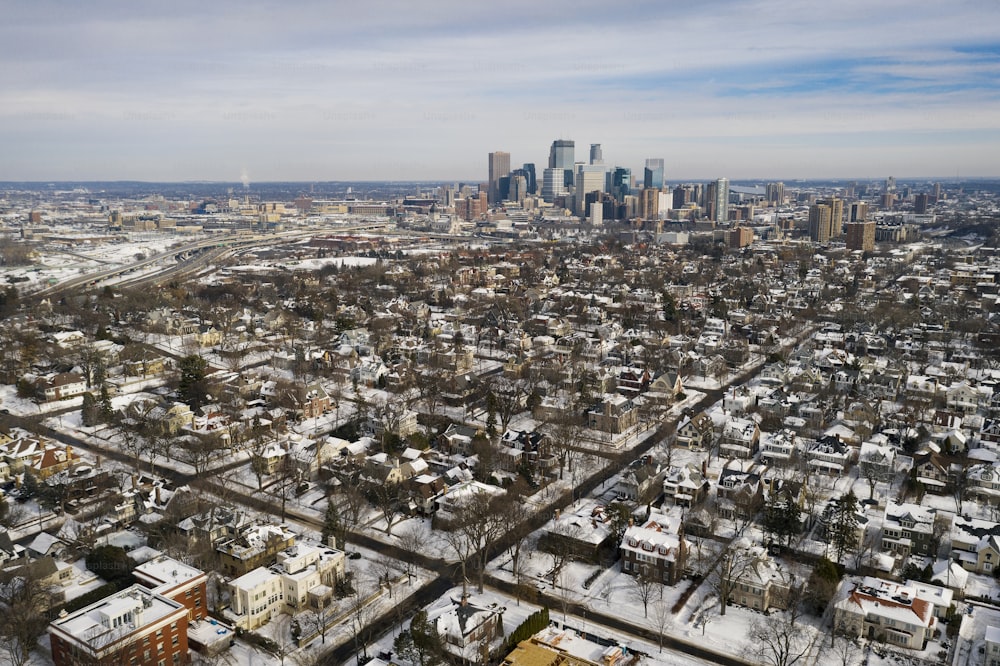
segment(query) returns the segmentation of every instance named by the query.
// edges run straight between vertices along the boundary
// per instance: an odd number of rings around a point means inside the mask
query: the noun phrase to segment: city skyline
[[[145,6],[108,2],[83,6],[60,2],[16,3],[0,30],[4,67],[0,79],[0,139],[5,147],[0,180],[290,181],[295,180],[487,180],[483,154],[509,152],[511,164],[545,163],[553,139],[570,139],[582,148],[601,143],[604,165],[628,167],[636,175],[649,156],[666,155],[664,178],[792,179],[998,176],[993,157],[1000,146],[1000,42],[993,33],[1000,7],[987,3],[878,5],[842,1],[831,6],[775,1],[749,4],[721,2],[690,6],[510,3],[500,15],[491,7],[448,2],[419,5],[388,3],[332,8],[317,2],[277,7],[254,2]]]

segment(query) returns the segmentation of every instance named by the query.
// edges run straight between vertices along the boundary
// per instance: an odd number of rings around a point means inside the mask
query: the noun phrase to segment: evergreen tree
[[[837,502],[830,531],[830,543],[834,548],[837,563],[841,562],[844,555],[849,553],[856,549],[858,543],[857,528],[859,523],[857,514],[858,510],[858,499],[851,490],[847,495],[842,496]]]
[[[335,547],[340,550],[344,550],[345,544],[346,528],[341,518],[340,513],[336,505],[333,501],[329,501],[326,510],[321,533],[323,543],[328,545],[330,536],[335,537]]]
[[[180,360],[179,366],[181,375],[178,387],[178,393],[181,400],[189,406],[192,410],[196,410],[203,406],[207,403],[207,397],[208,393],[206,380],[208,364],[205,359],[197,355],[189,355]]]
[[[99,411],[100,411],[94,396],[88,392],[83,394],[82,398],[81,413],[81,422],[83,426],[88,427],[96,425],[100,422]]]
[[[113,416],[113,409],[108,389],[106,383],[101,385],[100,394],[100,421],[103,423],[109,423]]]

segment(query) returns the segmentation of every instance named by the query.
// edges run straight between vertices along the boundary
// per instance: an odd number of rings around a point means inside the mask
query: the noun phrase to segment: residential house
[[[951,542],[951,559],[957,562],[966,570],[980,574],[993,575],[1000,564],[1000,525],[991,521],[960,517],[956,517],[953,521],[950,534]]]
[[[295,544],[295,535],[279,526],[269,525],[258,525],[245,530],[237,537],[217,545],[216,549],[221,559],[221,568],[227,575],[240,576],[258,567],[273,564],[279,552]]]
[[[677,426],[676,435],[676,446],[687,448],[693,450],[710,450],[714,443],[714,424],[711,418],[704,411],[692,416],[685,416]]]
[[[606,433],[613,435],[624,433],[637,425],[638,421],[638,411],[632,401],[624,396],[616,394],[604,394],[599,402],[587,411],[588,427]]]
[[[773,433],[762,433],[760,439],[760,459],[762,463],[770,465],[787,465],[796,454],[799,444],[799,437],[791,429],[783,429]]]
[[[826,435],[807,445],[805,455],[809,466],[820,473],[835,476],[842,476],[850,465],[855,451],[842,442],[839,438]]]
[[[656,512],[642,526],[632,525],[627,528],[623,536],[620,547],[623,572],[630,575],[641,575],[668,585],[675,585],[681,578],[686,567],[690,545],[684,537],[683,529],[679,517],[671,514],[664,514]]]
[[[503,609],[493,604],[489,606],[472,601],[467,594],[458,600],[450,599],[443,605],[436,605],[427,610],[428,619],[442,639],[445,650],[459,658],[460,662],[475,664],[488,663],[491,644],[503,637],[502,613]]]
[[[1000,627],[989,625],[986,629],[984,636],[984,644],[983,649],[984,655],[984,666],[1000,666]]]
[[[284,609],[283,582],[280,575],[264,567],[257,567],[229,582],[229,587],[231,602],[231,613],[227,613],[227,618],[243,630],[252,631],[269,622],[273,616],[281,613]]]
[[[708,495],[711,485],[706,476],[704,467],[691,464],[681,466],[672,466],[667,470],[663,480],[664,506],[677,506],[688,508],[700,504]]]
[[[938,515],[937,509],[930,509],[911,503],[898,504],[890,500],[887,504],[883,520],[881,550],[890,551],[902,556],[917,555],[936,557],[937,538],[934,533],[935,519],[945,519],[949,514]]]
[[[615,536],[610,525],[610,517],[604,506],[595,500],[585,500],[569,506],[566,511],[557,510],[553,519],[544,527],[539,543],[539,549],[547,552],[566,553],[575,559],[595,563],[601,562],[608,550],[617,546],[613,542]]]
[[[619,499],[632,501],[641,504],[647,504],[655,500],[663,490],[663,480],[667,470],[649,454],[632,462],[621,473],[614,489]]]
[[[913,469],[918,483],[928,492],[936,494],[947,494],[951,492],[953,479],[950,470],[950,464],[946,458],[936,451],[930,450],[919,452],[913,456]]]
[[[922,650],[933,635],[937,622],[934,612],[933,604],[924,599],[917,598],[916,590],[912,587],[868,577],[859,584],[855,584],[848,596],[835,604],[834,625],[840,631],[854,637],[887,642],[895,646],[917,650]]]
[[[85,379],[81,374],[70,372],[64,372],[53,375],[36,379],[33,383],[36,399],[43,402],[54,402],[72,398],[81,395],[87,391],[87,384]]]
[[[791,592],[796,584],[802,585],[805,580],[797,580],[788,567],[772,559],[761,545],[747,546],[747,555],[753,564],[740,571],[733,582],[729,596],[729,602],[760,611],[766,611],[772,608],[783,610],[787,609],[791,599]]]
[[[756,422],[750,419],[736,418],[730,417],[724,425],[720,439],[719,450],[719,456],[725,458],[750,459],[756,457],[759,450],[760,430]]]
[[[749,521],[762,509],[764,500],[764,486],[761,473],[752,463],[741,463],[737,461],[732,461],[720,472],[717,482],[716,490],[717,496],[717,513],[722,518]]]

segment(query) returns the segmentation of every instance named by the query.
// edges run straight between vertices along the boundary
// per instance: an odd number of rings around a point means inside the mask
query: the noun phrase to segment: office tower
[[[936,203],[942,199],[942,186],[940,182],[934,184],[933,193],[933,202]]]
[[[720,178],[710,185],[714,184],[713,201],[713,219],[718,223],[726,223],[728,219],[729,191],[729,181],[725,178]]]
[[[925,193],[916,194],[914,201],[914,211],[918,214],[926,214],[928,207],[929,195]]]
[[[821,203],[810,205],[808,227],[811,240],[818,243],[825,243],[829,241],[831,234],[832,209],[829,205]]]
[[[661,158],[649,158],[645,160],[643,187],[661,189],[664,187],[664,160]]]
[[[575,143],[571,140],[560,140],[553,141],[550,151],[549,160],[549,168],[559,168],[564,170],[564,186],[569,187],[574,184]]]
[[[515,170],[509,178],[507,200],[522,203],[527,195],[527,179],[523,174],[523,170]]]
[[[868,207],[867,202],[857,201],[851,204],[849,219],[850,222],[858,222],[867,221]]]
[[[846,246],[848,250],[874,251],[875,247],[875,229],[876,225],[874,221],[859,221],[846,223]]]
[[[587,210],[586,205],[586,195],[595,192],[602,193],[605,183],[605,171],[604,166],[599,164],[595,165],[578,164],[577,169],[577,174],[575,183],[576,211],[578,215],[582,216],[586,215]]]
[[[498,151],[489,153],[489,176],[487,196],[489,204],[495,204],[501,202],[500,181],[501,178],[509,175],[510,171],[510,153]]]
[[[781,205],[784,201],[784,186],[783,182],[773,182],[766,185],[766,197],[767,201],[775,205]]]
[[[631,193],[631,170],[624,167],[615,167],[610,173],[610,184],[609,191],[614,198],[619,202],[623,202],[627,196]]]
[[[553,203],[556,197],[565,196],[568,192],[565,185],[565,173],[563,168],[548,168],[543,171],[543,177],[541,193],[543,200],[548,203]]]
[[[522,167],[527,183],[527,193],[531,195],[538,194],[535,165],[534,163],[525,163]]]
[[[590,150],[589,163],[592,165],[596,165],[603,164],[603,158],[602,153],[601,144],[590,144]]]
[[[886,193],[892,193],[896,191],[896,178],[891,176],[886,179],[884,188]]]
[[[839,238],[843,232],[843,200],[837,197],[833,197],[825,199],[821,199],[816,202],[822,204],[829,206],[830,210],[830,227],[829,238]]]

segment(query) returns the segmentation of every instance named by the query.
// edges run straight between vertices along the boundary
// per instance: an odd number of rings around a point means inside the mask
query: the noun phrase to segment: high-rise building
[[[577,170],[577,174],[575,183],[576,211],[578,215],[583,216],[587,214],[586,201],[586,195],[596,192],[602,192],[605,184],[605,170],[604,166],[599,164],[593,165],[583,164],[579,164]]]
[[[818,204],[824,204],[830,207],[830,227],[829,238],[839,238],[843,232],[843,200],[838,197],[830,197],[832,198],[822,199],[817,201]]]
[[[766,200],[772,204],[777,205],[784,203],[784,186],[783,182],[772,182],[767,184],[766,189]]]
[[[713,219],[718,223],[724,223],[728,222],[729,193],[729,181],[725,178],[719,178],[714,183],[713,210]]]
[[[659,197],[660,191],[656,188],[643,188],[639,193],[639,217],[644,220],[654,220],[658,219],[659,207]]]
[[[603,158],[601,144],[591,144],[590,147],[589,164],[594,165],[603,164]]]
[[[888,193],[892,193],[896,191],[896,181],[895,177],[891,176],[886,179],[884,189]]]
[[[515,170],[509,178],[507,200],[522,203],[527,195],[527,179],[523,174],[523,170]]]
[[[672,208],[677,209],[683,208],[690,203],[692,203],[694,195],[694,188],[690,185],[679,185],[673,189],[673,203]]]
[[[664,160],[661,158],[648,158],[645,162],[645,166],[643,176],[643,187],[661,189],[664,187]]]
[[[502,200],[500,179],[510,174],[510,153],[498,151],[489,153],[489,173],[488,190],[487,195],[489,204],[494,205],[498,203]]]
[[[918,214],[924,214],[928,211],[929,196],[925,193],[918,193],[914,199],[914,211]]]
[[[811,240],[818,243],[825,243],[829,241],[831,236],[832,214],[832,210],[829,205],[822,203],[818,203],[810,206],[808,227]]]
[[[538,194],[535,165],[534,163],[525,163],[522,167],[527,183],[527,193],[531,195]]]
[[[553,141],[550,149],[549,162],[549,168],[558,168],[564,170],[564,186],[569,187],[574,185],[575,144],[573,140],[566,140],[561,139]]]
[[[846,246],[848,250],[872,251],[875,249],[876,229],[876,223],[873,221],[860,221],[858,222],[850,222],[845,225],[846,231]]]
[[[942,186],[940,182],[934,183],[933,192],[933,202],[936,203],[942,199]]]
[[[862,222],[867,220],[868,210],[868,203],[861,201],[856,201],[851,204],[849,219],[850,222]]]
[[[729,247],[734,248],[740,248],[748,246],[753,243],[754,233],[751,228],[743,226],[736,226],[728,232],[728,239]]]
[[[631,170],[624,167],[616,167],[609,173],[610,181],[608,189],[611,195],[619,202],[623,202],[626,196],[631,193]]]
[[[541,194],[544,201],[548,203],[553,203],[556,197],[565,196],[568,192],[565,183],[565,178],[564,169],[560,167],[552,167],[544,170],[542,183]]]

